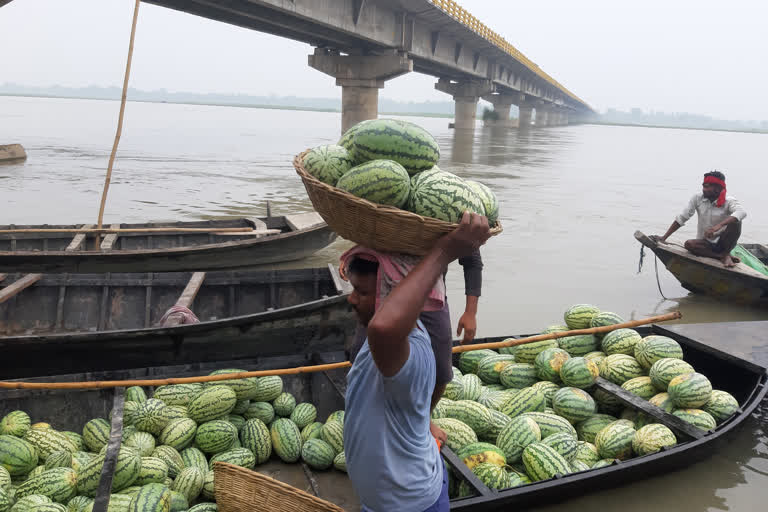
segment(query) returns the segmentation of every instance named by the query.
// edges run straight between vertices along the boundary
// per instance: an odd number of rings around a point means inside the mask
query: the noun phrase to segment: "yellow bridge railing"
[[[583,104],[589,106],[582,100],[554,79],[502,37],[484,24],[453,0],[427,0],[447,14],[510,55],[527,67],[537,75],[566,94],[573,99]]]

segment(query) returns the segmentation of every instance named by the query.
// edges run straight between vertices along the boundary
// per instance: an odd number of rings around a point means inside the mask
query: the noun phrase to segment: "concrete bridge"
[[[551,77],[504,39],[451,0],[144,0],[150,3],[307,43],[316,48],[308,60],[309,66],[336,79],[336,84],[342,88],[342,132],[359,121],[378,117],[378,92],[387,81],[412,71],[437,77],[436,89],[451,95],[455,101],[455,128],[474,129],[478,101],[481,97],[493,104],[499,118],[498,124],[510,125],[510,105],[519,107],[519,126],[530,126],[534,109],[536,126],[563,125],[576,118],[593,113],[591,107]]]

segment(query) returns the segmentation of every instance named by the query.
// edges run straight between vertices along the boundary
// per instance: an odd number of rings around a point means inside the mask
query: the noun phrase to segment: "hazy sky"
[[[768,119],[768,68],[767,1],[645,0],[638,2],[551,0],[543,2],[523,2],[508,0],[463,0],[459,3],[507,39],[552,76],[600,111],[608,107],[699,113],[726,119]],[[145,90],[164,88],[173,91],[211,92],[332,97],[341,95],[333,79],[307,67],[308,45],[188,15],[147,4],[141,5],[130,86]],[[15,0],[0,9],[0,81],[39,86],[59,84],[68,86],[121,85],[133,6],[133,0]],[[450,97],[434,90],[434,78],[413,73],[388,82],[381,96],[404,100],[445,100]]]

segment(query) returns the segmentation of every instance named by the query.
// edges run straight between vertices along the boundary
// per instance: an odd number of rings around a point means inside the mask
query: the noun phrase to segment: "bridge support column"
[[[395,52],[390,55],[377,55],[373,56],[357,55],[344,55],[324,49],[316,48],[314,54],[308,57],[309,66],[335,78],[337,85],[342,87],[342,123],[341,130],[342,134],[352,126],[363,120],[374,119],[378,117],[378,97],[379,89],[383,88],[385,81],[400,76],[413,70],[413,61],[409,59],[407,55]]]
[[[535,126],[538,127],[543,127],[547,126],[549,121],[548,118],[548,111],[544,107],[538,106],[536,107]]]
[[[491,103],[494,107],[494,112],[498,114],[498,119],[494,121],[486,121],[487,125],[510,128],[513,127],[513,123],[510,117],[511,106],[516,103],[516,98],[510,95],[504,94],[492,94],[483,96],[483,99]]]
[[[531,105],[523,104],[518,105],[519,110],[518,129],[528,129],[531,127],[532,119],[533,108]]]
[[[452,95],[455,101],[455,129],[459,129],[474,130],[476,121],[477,105],[480,97],[489,94],[494,91],[494,84],[490,81],[464,82],[456,83],[446,79],[440,79],[435,86],[435,89]]]

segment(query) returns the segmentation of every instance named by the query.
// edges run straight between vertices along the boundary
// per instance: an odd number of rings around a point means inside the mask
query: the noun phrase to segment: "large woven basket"
[[[301,490],[255,471],[228,463],[216,462],[214,466],[215,478],[215,494],[219,512],[252,512],[256,510],[295,512],[345,512],[342,508],[307,493]]]
[[[346,239],[376,250],[418,255],[424,255],[432,249],[438,239],[455,229],[458,225],[431,218],[425,217],[393,207],[383,206],[357,197],[320,181],[309,174],[303,166],[303,160],[308,150],[295,157],[293,163],[297,173],[301,178],[314,208],[324,220],[337,234]],[[502,232],[501,222],[491,229],[492,237]]]

